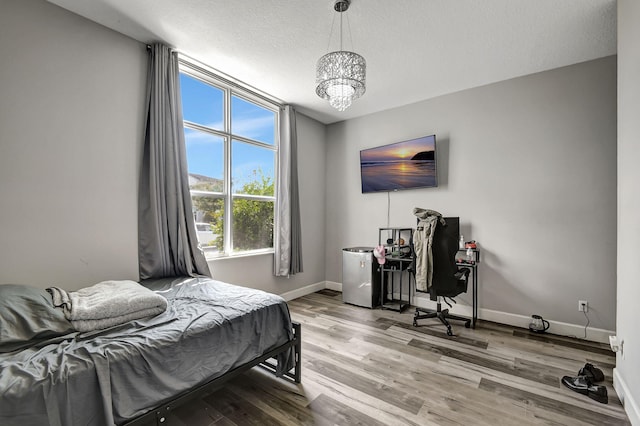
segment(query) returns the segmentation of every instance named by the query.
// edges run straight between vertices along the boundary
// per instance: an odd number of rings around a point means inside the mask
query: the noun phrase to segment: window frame
[[[183,129],[189,129],[206,133],[221,138],[223,142],[224,159],[223,184],[222,192],[195,190],[190,190],[191,200],[195,196],[202,196],[217,199],[222,199],[224,203],[223,234],[224,244],[223,251],[207,251],[205,247],[203,251],[207,259],[215,259],[231,257],[238,257],[274,253],[274,247],[277,236],[278,222],[278,211],[277,192],[279,176],[280,118],[283,108],[283,104],[222,76],[212,70],[184,58],[179,57],[179,72],[218,89],[223,92],[223,129],[219,130],[183,119]],[[238,193],[234,194],[232,184],[232,148],[234,140],[254,146],[272,151],[274,155],[274,171],[273,176],[274,192],[273,196],[257,195]],[[271,247],[250,250],[234,251],[233,246],[233,202],[238,199],[243,199],[273,203],[273,234]],[[232,133],[232,116],[231,109],[233,96],[259,106],[274,113],[274,127],[273,144],[260,141]]]

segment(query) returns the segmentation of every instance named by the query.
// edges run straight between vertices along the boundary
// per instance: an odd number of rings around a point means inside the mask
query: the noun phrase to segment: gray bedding
[[[203,278],[148,280],[144,285],[165,297],[169,303],[168,309],[158,316],[134,321],[104,330],[84,333],[75,332],[46,340],[37,341],[34,346],[14,352],[0,353],[0,425],[113,425],[138,416],[186,391],[221,375],[292,339],[292,326],[286,302],[279,296]],[[288,353],[278,357],[278,369],[283,372],[291,368],[292,356]]]

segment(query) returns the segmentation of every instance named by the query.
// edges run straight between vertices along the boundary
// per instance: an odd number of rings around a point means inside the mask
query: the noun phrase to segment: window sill
[[[215,261],[229,259],[233,259],[251,257],[266,255],[270,255],[274,254],[274,249],[269,249],[267,250],[259,250],[242,252],[230,254],[222,255],[205,255],[206,261]]]

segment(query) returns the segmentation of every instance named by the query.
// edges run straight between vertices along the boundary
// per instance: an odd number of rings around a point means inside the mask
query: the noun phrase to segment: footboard
[[[301,383],[301,361],[300,357],[301,353],[301,327],[300,323],[292,322],[294,335],[294,339],[289,343],[294,343],[288,346],[286,350],[292,346],[294,349],[294,361],[293,374],[290,369],[289,371],[284,372],[283,377],[293,381],[296,383]],[[270,357],[259,363],[259,366],[275,375],[277,368],[275,357]],[[283,351],[278,351],[276,355],[282,352]]]
[[[228,381],[256,366],[259,366],[275,374],[277,367],[275,357],[285,351],[289,351],[293,347],[294,355],[294,365],[291,370],[285,372],[282,377],[296,383],[301,383],[301,324],[296,322],[292,322],[294,336],[292,340],[266,353],[261,356],[226,373],[202,385],[196,387],[186,392],[172,400],[138,417],[128,421],[122,424],[128,426],[141,425],[154,420],[157,425],[161,425],[165,423],[168,414],[177,407],[191,400],[209,393],[219,388]]]

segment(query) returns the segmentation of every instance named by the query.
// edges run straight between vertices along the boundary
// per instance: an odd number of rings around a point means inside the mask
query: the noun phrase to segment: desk
[[[459,249],[456,255],[456,265],[459,267],[465,267],[470,269],[472,276],[472,289],[473,293],[472,300],[472,328],[475,328],[476,323],[478,316],[477,285],[478,287],[478,264],[480,260],[480,252],[478,248],[472,249],[473,255],[471,259],[468,259],[467,254],[467,249]]]
[[[387,309],[394,310],[398,312],[402,312],[411,305],[412,272],[409,268],[412,262],[412,258],[402,258],[391,256],[386,256],[386,260],[385,264],[379,266],[380,274],[380,303],[383,309]],[[403,277],[405,270],[408,274],[408,286],[407,299],[403,299]],[[399,297],[395,299],[395,279],[397,275],[399,283],[398,290]],[[386,299],[390,289],[391,299]]]
[[[403,312],[411,303],[411,292],[412,272],[410,268],[414,261],[413,244],[413,228],[379,228],[379,233],[378,244],[383,246],[385,250],[385,264],[379,265],[380,277],[380,304],[383,309],[390,309],[399,312]],[[408,274],[408,284],[407,299],[403,298],[403,276],[406,271]],[[397,299],[395,297],[395,279],[397,275],[399,283],[399,295]],[[390,289],[391,299],[386,299]]]

